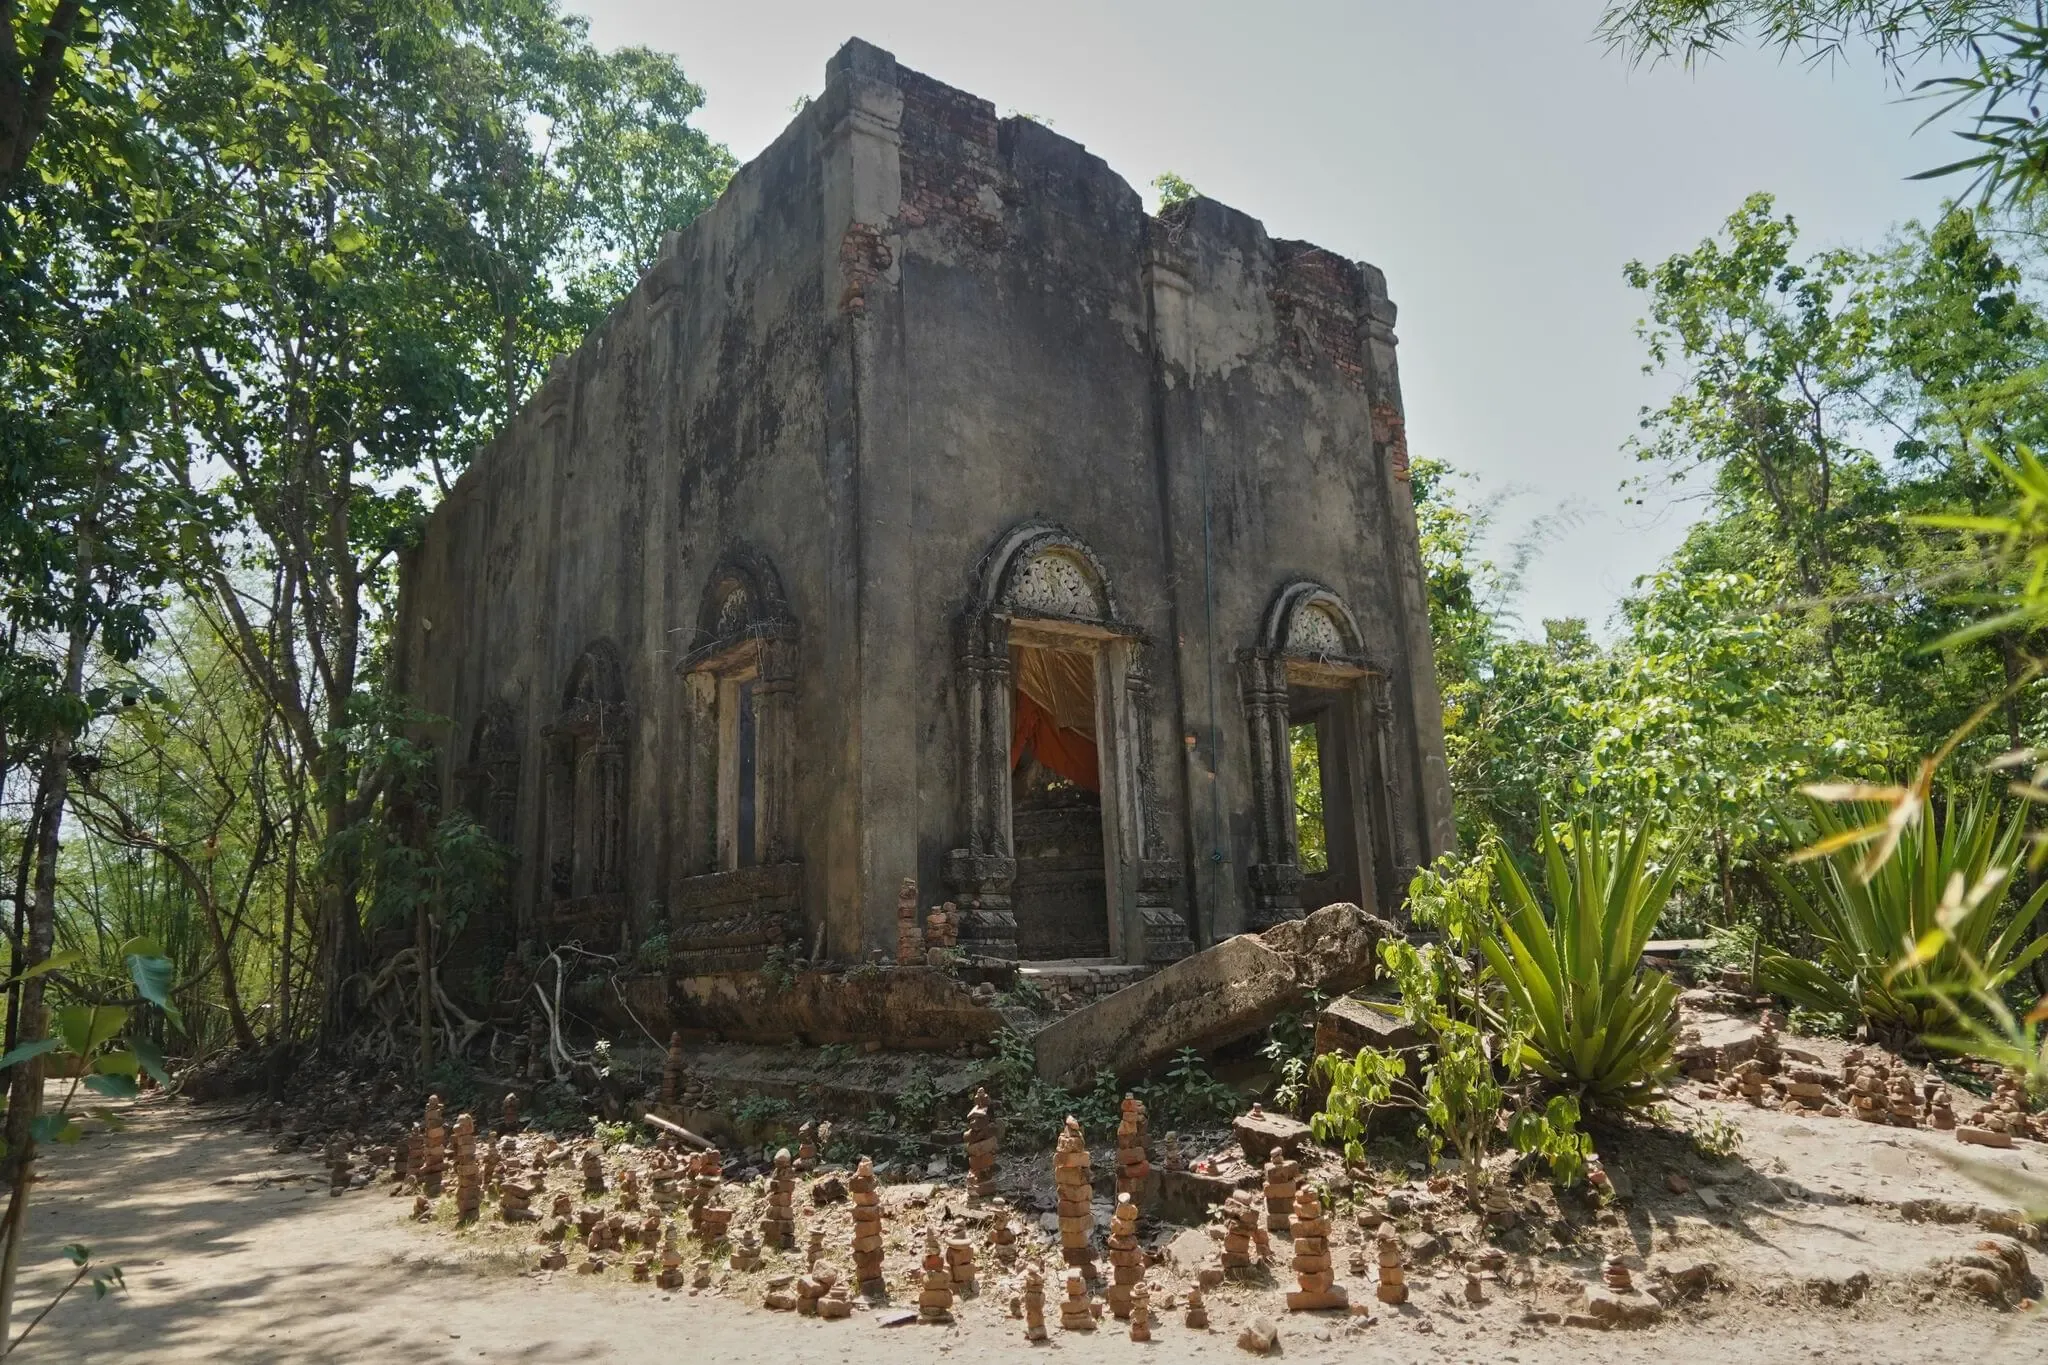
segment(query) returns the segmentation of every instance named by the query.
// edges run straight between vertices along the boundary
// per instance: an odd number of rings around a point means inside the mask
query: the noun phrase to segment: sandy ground
[[[994,1293],[966,1302],[954,1327],[882,1327],[874,1312],[838,1324],[761,1311],[736,1283],[724,1293],[666,1294],[618,1275],[534,1277],[510,1242],[409,1223],[405,1203],[374,1187],[333,1198],[310,1157],[278,1154],[233,1111],[172,1101],[138,1106],[127,1132],[96,1134],[50,1159],[31,1221],[19,1323],[33,1315],[68,1275],[59,1248],[78,1240],[127,1271],[127,1289],[98,1302],[82,1291],[59,1305],[22,1350],[24,1360],[275,1361],[680,1360],[709,1362],[1059,1358],[1079,1362],[1156,1352],[1169,1359],[1238,1359],[1236,1327],[1274,1295],[1233,1288],[1210,1295],[1213,1331],[1192,1332],[1166,1313],[1150,1347],[1131,1344],[1120,1330],[1064,1335],[1032,1348]],[[1572,1279],[1564,1265],[1474,1311],[1451,1296],[1455,1277],[1419,1282],[1415,1303],[1367,1323],[1304,1316],[1282,1320],[1282,1354],[1300,1360],[1557,1362],[1853,1360],[1860,1363],[2048,1359],[2048,1323],[2041,1312],[2003,1312],[1958,1299],[1914,1270],[1971,1240],[1970,1229],[1909,1222],[1867,1186],[1888,1180],[1917,1196],[1970,1196],[1969,1188],[1921,1146],[1934,1138],[1814,1124],[1800,1134],[1780,1115],[1743,1114],[1749,1159],[1710,1184],[1721,1207],[1697,1206],[1697,1196],[1639,1195],[1614,1236],[1646,1259],[1671,1251],[1715,1256],[1733,1284],[1648,1330],[1606,1333],[1523,1323],[1526,1306],[1551,1307]],[[1823,1307],[1808,1290],[1861,1269],[1877,1284],[1844,1307]],[[1663,1158],[1649,1149],[1629,1176],[1645,1187]]]

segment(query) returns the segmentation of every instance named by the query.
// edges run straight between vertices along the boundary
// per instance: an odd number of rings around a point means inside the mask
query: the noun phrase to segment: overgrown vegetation
[[[1773,948],[1763,952],[1762,984],[1811,1010],[1853,1016],[1894,1044],[1942,1030],[1952,1002],[1971,1001],[1974,985],[1998,994],[2048,949],[2048,934],[2034,936],[2035,924],[2048,897],[2048,882],[2028,894],[2015,882],[2026,839],[2024,811],[2005,808],[1986,792],[1967,799],[1950,799],[1904,828],[1879,861],[1858,841],[1858,833],[1885,820],[1889,808],[1878,802],[1813,802],[1815,839],[1797,867],[1768,870],[1819,955],[1815,962]],[[1910,966],[1897,966],[1902,945],[1924,945]]]

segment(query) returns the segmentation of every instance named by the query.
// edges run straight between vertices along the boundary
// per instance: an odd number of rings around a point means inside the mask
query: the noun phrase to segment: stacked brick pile
[[[1314,1190],[1302,1187],[1295,1197],[1291,1216],[1292,1267],[1298,1278],[1299,1290],[1286,1296],[1287,1307],[1293,1311],[1308,1311],[1348,1306],[1348,1293],[1336,1283],[1329,1247],[1330,1225],[1320,1198]]]
[[[874,1171],[870,1159],[862,1156],[847,1183],[853,1223],[851,1250],[860,1291],[866,1294],[879,1294],[884,1290],[882,1216]],[[910,889],[914,898],[915,887],[912,882]]]
[[[1111,1283],[1106,1295],[1110,1311],[1120,1320],[1129,1317],[1132,1287],[1143,1277],[1143,1254],[1137,1242],[1137,1207],[1130,1194],[1119,1194],[1107,1238],[1108,1255],[1111,1265]]]
[[[787,1148],[777,1150],[768,1185],[765,1211],[762,1221],[762,1239],[769,1248],[779,1251],[793,1249],[795,1244],[794,1199],[795,1179],[792,1156]]]
[[[1054,1175],[1057,1197],[1057,1216],[1063,1256],[1067,1265],[1079,1267],[1092,1266],[1094,1257],[1091,1241],[1093,1228],[1091,1159],[1077,1120],[1071,1115],[1066,1118],[1054,1155]]]
[[[990,1112],[990,1098],[985,1088],[976,1088],[963,1137],[969,1171],[967,1188],[971,1198],[986,1198],[994,1195],[997,1166],[997,1136]]]

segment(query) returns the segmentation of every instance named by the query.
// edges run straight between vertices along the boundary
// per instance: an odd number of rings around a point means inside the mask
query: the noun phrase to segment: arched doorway
[[[963,815],[968,838],[947,859],[948,882],[962,903],[962,946],[989,956],[1141,962],[1171,960],[1190,950],[1184,921],[1170,899],[1178,884],[1166,877],[1146,734],[1145,640],[1119,611],[1107,574],[1091,549],[1072,533],[1051,524],[1030,523],[1010,531],[982,560],[974,599],[962,623]]]
[[[1338,595],[1314,581],[1300,580],[1281,587],[1266,611],[1259,644],[1241,657],[1255,795],[1254,826],[1258,857],[1249,870],[1253,897],[1249,928],[1260,929],[1333,901],[1352,901],[1372,910],[1399,901],[1389,861],[1391,800],[1387,796],[1385,674],[1367,661],[1356,621]]]

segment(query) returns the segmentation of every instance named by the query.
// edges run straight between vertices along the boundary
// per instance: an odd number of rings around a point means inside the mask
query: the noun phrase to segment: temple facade
[[[857,40],[830,61],[825,88],[699,219],[668,239],[635,290],[472,462],[404,563],[397,666],[402,687],[436,718],[443,799],[463,802],[516,856],[498,927],[504,940],[630,949],[661,936],[676,976],[753,971],[775,956],[850,963],[895,947],[899,887],[914,876],[926,902],[956,901],[961,949],[984,957],[1154,963],[1341,899],[1392,915],[1414,870],[1448,846],[1453,829],[1386,282],[1379,270],[1268,232],[1250,216],[1201,197],[1148,216],[1134,188],[1076,141],[911,70]]]

